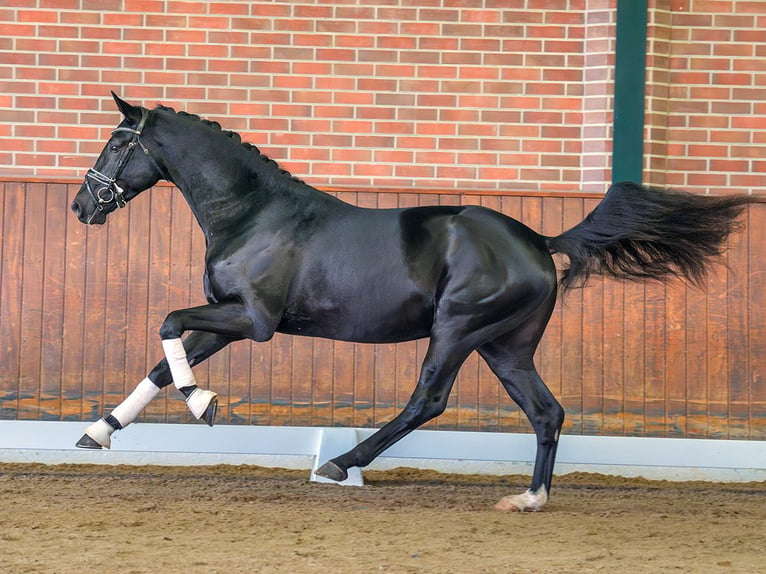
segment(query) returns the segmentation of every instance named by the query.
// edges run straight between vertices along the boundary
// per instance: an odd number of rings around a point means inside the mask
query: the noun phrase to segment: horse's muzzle
[[[105,223],[107,218],[105,211],[97,209],[95,206],[90,214],[86,213],[82,206],[80,204],[76,198],[71,205],[72,210],[80,222],[87,224],[101,225]]]

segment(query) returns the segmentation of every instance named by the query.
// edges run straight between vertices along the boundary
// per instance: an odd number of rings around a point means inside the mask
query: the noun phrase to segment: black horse
[[[443,206],[390,209],[365,209],[349,205],[291,176],[235,133],[222,130],[218,124],[162,106],[149,110],[113,97],[124,118],[110,138],[71,205],[82,223],[103,225],[107,215],[162,179],[173,182],[184,195],[206,238],[204,287],[208,305],[170,312],[159,330],[166,356],[113,412],[88,427],[78,446],[89,448],[109,447],[111,434],[130,423],[162,387],[174,382],[195,415],[213,425],[217,402],[215,393],[197,388],[190,368],[236,340],[268,341],[275,332],[367,343],[396,342],[428,337],[431,341],[414,391],[403,412],[348,452],[325,463],[316,473],[334,480],[343,480],[351,466],[363,467],[411,431],[443,412],[457,372],[470,353],[477,350],[531,422],[538,444],[531,486],[525,493],[504,498],[497,507],[504,510],[540,510],[547,501],[564,411],[537,373],[532,359],[556,303],[557,291],[582,285],[592,274],[639,280],[681,276],[699,285],[707,262],[719,257],[746,204],[758,198],[743,195],[715,197],[651,189],[628,183],[614,184],[597,207],[580,224],[556,237],[547,237],[498,212],[476,206]],[[563,253],[570,260],[559,281],[551,253]]]

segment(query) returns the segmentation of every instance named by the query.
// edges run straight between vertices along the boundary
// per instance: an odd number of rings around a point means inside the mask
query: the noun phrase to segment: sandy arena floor
[[[464,476],[405,470],[365,473],[365,488],[308,483],[307,472],[245,467],[128,467],[0,464],[0,572],[6,573],[260,573],[460,573],[662,573],[764,572],[766,561],[766,484],[668,483],[580,474],[556,478],[551,501],[543,513],[507,514],[492,510],[497,499],[526,489],[527,477]]]

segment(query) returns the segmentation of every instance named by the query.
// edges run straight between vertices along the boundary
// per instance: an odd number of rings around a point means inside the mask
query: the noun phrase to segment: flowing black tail
[[[569,267],[562,272],[561,285],[564,290],[583,285],[592,274],[634,280],[665,280],[672,276],[681,276],[699,287],[705,276],[706,264],[722,257],[728,235],[741,227],[738,219],[748,203],[766,201],[763,197],[746,195],[710,196],[648,188],[630,183],[613,184],[602,201],[582,222],[557,237],[545,238],[551,251],[565,254],[569,259]]]

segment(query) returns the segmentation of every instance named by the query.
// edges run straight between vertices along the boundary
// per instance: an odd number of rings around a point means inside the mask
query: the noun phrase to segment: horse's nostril
[[[71,207],[72,211],[79,217],[81,213],[81,208],[78,202],[76,200],[72,202]]]

